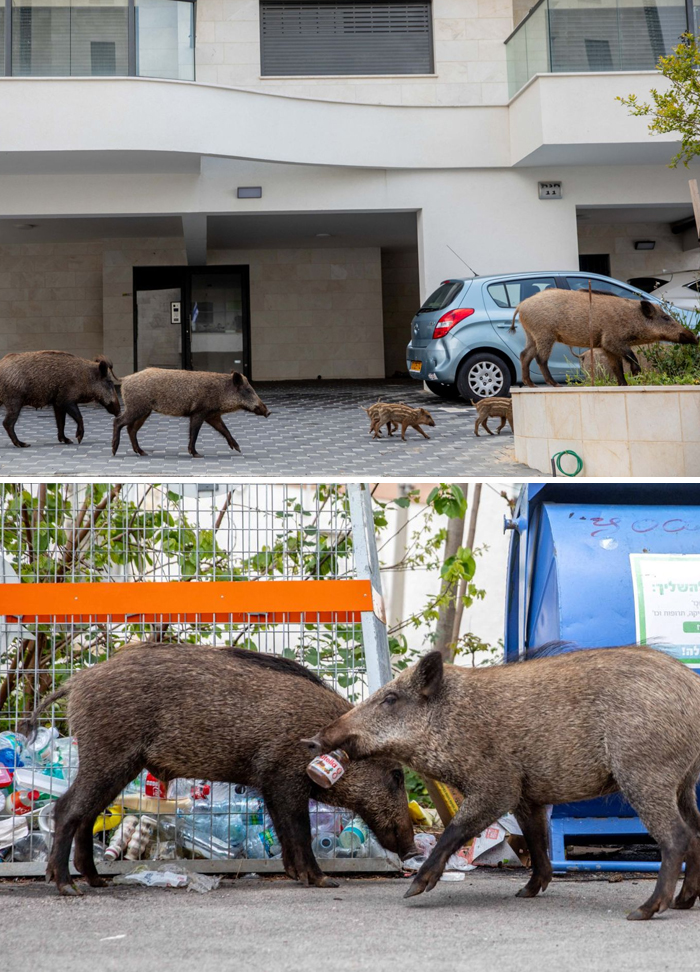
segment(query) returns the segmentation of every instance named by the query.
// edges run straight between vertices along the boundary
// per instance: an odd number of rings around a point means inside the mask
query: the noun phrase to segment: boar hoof
[[[405,898],[409,898],[423,893],[428,888],[425,882],[416,878],[415,877],[410,886],[403,896]]]
[[[144,457],[148,457],[148,453],[141,449],[140,448],[137,452],[137,455]]]
[[[315,887],[328,888],[337,888],[340,886],[339,882],[325,875],[320,878],[314,881]]]
[[[695,903],[696,899],[695,895],[684,899],[680,893],[674,900],[672,906],[673,910],[688,910],[692,908]]]
[[[190,455],[194,458],[202,458],[202,455],[195,450],[190,450]]]
[[[58,885],[58,889],[59,893],[63,896],[82,896],[83,892],[73,883]]]
[[[109,884],[108,880],[102,877],[98,876],[93,876],[87,877],[85,879],[90,887],[98,888],[107,887]]]
[[[651,910],[642,906],[631,913],[627,915],[627,920],[634,921],[648,920],[652,918],[655,912],[654,910]]]
[[[539,885],[532,887],[528,884],[522,888],[516,893],[516,897],[523,898],[531,898],[535,897],[538,893],[540,889]]]
[[[72,440],[64,436],[59,438],[59,442],[62,444],[73,444]]]
[[[16,445],[21,448],[26,448],[30,447],[30,444],[24,442],[19,440],[18,439]]]

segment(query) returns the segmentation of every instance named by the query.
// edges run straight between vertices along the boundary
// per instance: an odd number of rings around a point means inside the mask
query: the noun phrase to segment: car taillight
[[[473,308],[461,308],[445,313],[439,320],[434,328],[433,339],[441,338],[448,334],[451,329],[464,319],[475,312]]]

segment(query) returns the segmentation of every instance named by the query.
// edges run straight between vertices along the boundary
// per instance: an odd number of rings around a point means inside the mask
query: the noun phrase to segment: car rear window
[[[545,277],[541,278],[529,278],[501,281],[490,284],[487,288],[490,296],[499,307],[506,308],[514,308],[523,300],[543,290],[556,288],[556,282],[554,277]]]
[[[591,287],[593,291],[602,292],[628,299],[642,300],[643,295],[624,287],[611,283],[613,282],[598,279],[590,278]],[[567,277],[566,279],[569,285],[572,290],[588,290],[589,282],[589,278],[583,277]]]
[[[418,313],[432,312],[441,310],[448,306],[455,298],[461,290],[463,286],[463,281],[448,281],[444,282],[435,290],[421,307]]]

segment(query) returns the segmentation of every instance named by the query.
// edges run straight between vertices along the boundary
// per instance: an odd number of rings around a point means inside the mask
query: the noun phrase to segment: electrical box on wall
[[[175,302],[171,302],[171,324],[181,324],[181,302],[177,301]]]
[[[562,199],[562,182],[539,182],[538,185],[539,198],[543,200],[556,199]]]

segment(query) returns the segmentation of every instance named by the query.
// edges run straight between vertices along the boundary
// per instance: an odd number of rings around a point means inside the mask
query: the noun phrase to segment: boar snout
[[[683,327],[680,331],[677,341],[680,344],[687,344],[698,345],[699,341],[698,336],[693,332]]]
[[[114,399],[109,402],[105,407],[107,411],[115,417],[119,415],[121,410],[119,401],[115,393]]]
[[[324,751],[319,737],[320,733],[315,736],[301,740],[301,744],[308,752],[311,757],[319,755]]]
[[[270,410],[264,405],[265,404],[261,402],[255,406],[254,410],[254,414],[260,415],[266,417],[270,416]]]

